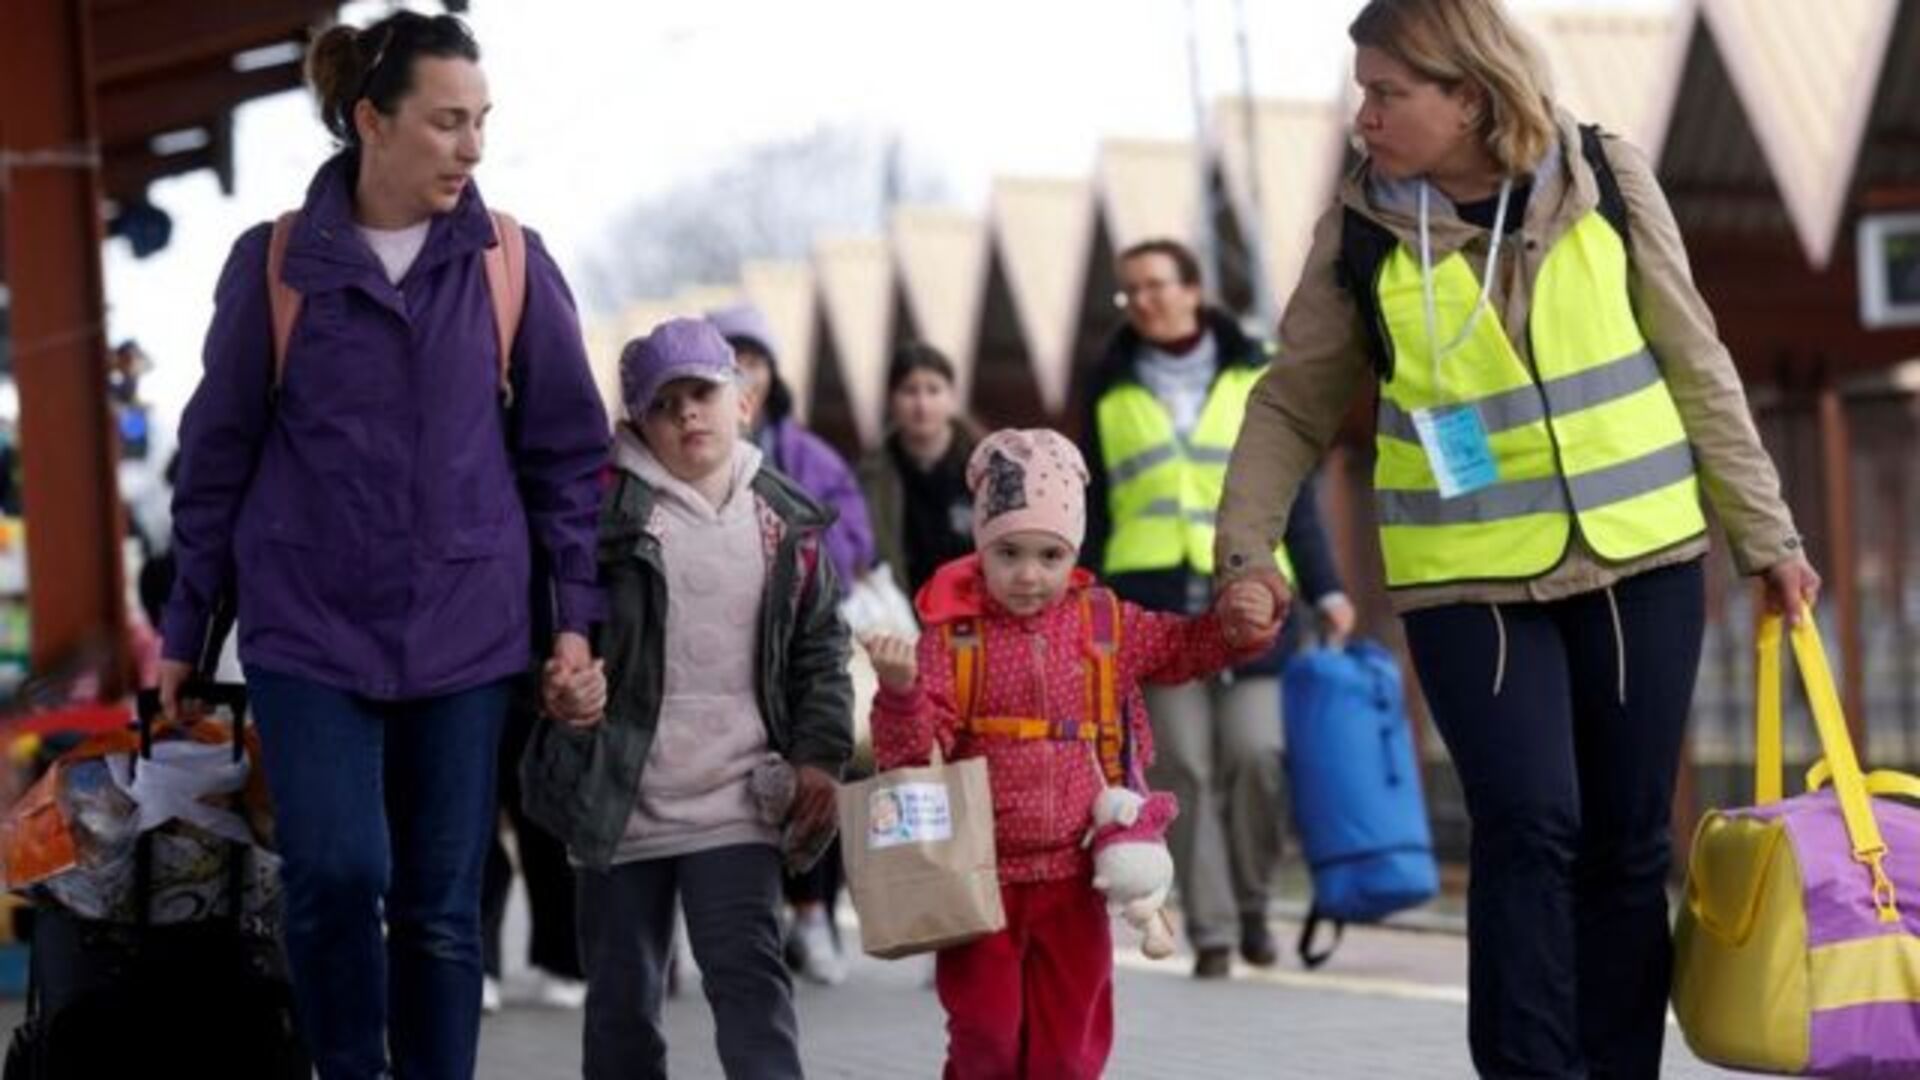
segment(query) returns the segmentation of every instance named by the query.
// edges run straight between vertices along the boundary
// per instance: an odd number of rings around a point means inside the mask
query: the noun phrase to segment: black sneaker
[[[1231,974],[1232,950],[1226,946],[1203,947],[1198,950],[1192,976],[1197,979],[1225,979]]]
[[[1262,968],[1271,967],[1278,962],[1278,948],[1266,919],[1260,915],[1242,915],[1240,950],[1241,957],[1250,965]]]

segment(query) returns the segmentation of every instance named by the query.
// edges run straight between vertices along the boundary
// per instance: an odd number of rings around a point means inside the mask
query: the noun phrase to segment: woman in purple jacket
[[[475,1059],[481,987],[479,884],[495,813],[494,768],[510,677],[531,665],[530,594],[551,599],[554,659],[566,667],[590,664],[584,632],[597,613],[593,527],[609,428],[590,375],[569,290],[536,236],[526,234],[523,300],[504,387],[485,251],[496,243],[494,223],[471,179],[481,155],[489,97],[475,41],[456,18],[400,12],[359,31],[337,26],[313,45],[309,73],[340,151],[318,171],[288,234],[279,278],[302,298],[277,379],[266,224],[240,237],[220,278],[201,382],[184,416],[173,531],[180,572],[164,618],[163,697],[169,712],[216,631],[215,611],[235,603],[283,860],[288,948],[301,1024],[321,1077],[471,1077]],[[530,542],[539,544],[553,573],[537,591],[530,579]]]

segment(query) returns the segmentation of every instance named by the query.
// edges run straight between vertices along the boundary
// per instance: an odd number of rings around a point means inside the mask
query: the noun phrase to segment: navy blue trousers
[[[1671,965],[1666,889],[1671,860],[1671,798],[1699,660],[1704,623],[1703,569],[1698,560],[1641,574],[1607,589],[1548,603],[1454,605],[1409,613],[1405,620],[1411,652],[1429,706],[1461,780],[1472,825],[1469,896],[1469,1039],[1478,1072],[1495,1077],[1658,1077]]]

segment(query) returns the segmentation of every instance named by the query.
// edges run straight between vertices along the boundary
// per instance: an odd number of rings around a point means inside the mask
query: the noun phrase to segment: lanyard
[[[1418,205],[1418,231],[1425,324],[1430,356],[1433,391],[1436,401],[1441,399],[1441,360],[1467,341],[1488,304],[1490,291],[1495,278],[1513,180],[1510,176],[1503,180],[1499,193],[1488,256],[1478,297],[1463,326],[1451,341],[1443,346],[1438,341],[1436,306],[1432,276],[1432,263],[1429,224],[1429,184],[1424,178],[1420,181]]]

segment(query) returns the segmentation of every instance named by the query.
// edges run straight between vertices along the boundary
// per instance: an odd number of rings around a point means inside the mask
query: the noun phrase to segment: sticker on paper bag
[[[868,798],[868,849],[881,849],[902,844],[945,841],[952,839],[953,825],[949,795],[946,785],[938,783],[908,783],[890,787],[875,788]]]
[[[1477,409],[1470,405],[1442,410],[1425,409],[1415,411],[1412,418],[1442,498],[1451,498],[1490,486],[1498,480],[1498,470],[1490,447],[1488,435]]]

